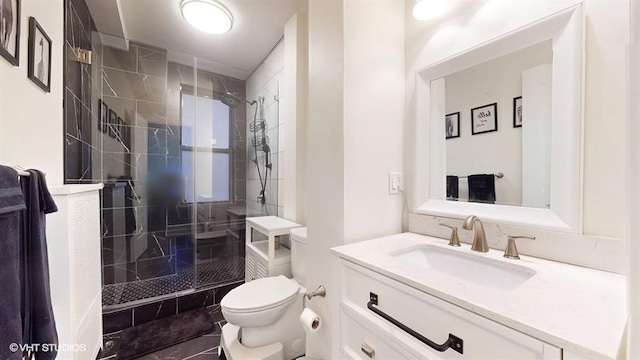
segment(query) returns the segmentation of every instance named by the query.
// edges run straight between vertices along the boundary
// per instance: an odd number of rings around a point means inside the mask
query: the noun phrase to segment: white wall
[[[281,141],[284,122],[282,107],[277,99],[282,92],[284,76],[284,42],[280,41],[262,63],[246,81],[246,93],[247,99],[252,100],[264,97],[264,116],[267,123],[266,134],[269,138],[270,142],[272,169],[269,173],[266,190],[266,205],[256,201],[261,189],[257,166],[251,161],[247,161],[247,190],[246,194],[247,214],[265,213],[276,216],[283,216],[283,174],[281,160],[283,156]],[[247,122],[247,154],[248,160],[252,160],[256,157],[254,148],[250,145],[254,133],[250,131],[249,126],[254,119],[256,105],[252,106],[247,104],[246,110]],[[258,160],[263,181],[265,174],[265,153],[258,149]]]
[[[388,195],[388,172],[403,171],[404,77],[404,0],[376,1],[346,0],[310,0],[309,6],[309,104],[307,180],[307,220],[310,251],[314,256],[310,258],[308,287],[314,289],[319,285],[327,286],[328,298],[311,300],[309,304],[325,320],[320,332],[308,337],[307,355],[327,360],[331,358],[331,329],[338,310],[329,308],[332,295],[329,248],[336,246],[400,232],[402,223],[402,195]]]
[[[584,234],[623,238],[625,226],[625,141],[624,136],[626,127],[625,80],[625,46],[629,38],[629,1],[607,1],[585,0],[584,7],[586,34],[585,123],[584,128]],[[414,89],[414,75],[417,69],[424,67],[556,12],[580,1],[574,0],[561,0],[540,2],[494,0],[474,3],[454,2],[457,8],[440,22],[418,22],[412,18],[409,5],[406,14],[407,23],[406,64],[407,118],[413,119]],[[408,152],[404,163],[411,164],[414,156]],[[413,134],[413,125],[409,120],[406,134]],[[412,147],[408,136],[408,150]]]
[[[307,204],[308,250],[313,256],[308,257],[307,269],[308,273],[308,287],[313,289],[319,285],[327,287],[328,297],[332,296],[331,278],[328,272],[330,261],[329,248],[344,244],[344,110],[344,97],[343,80],[344,72],[343,23],[344,19],[343,0],[310,0],[308,12],[309,52],[308,108],[307,179]],[[307,304],[323,318],[324,324],[321,330],[311,336],[307,336],[307,356],[330,360],[331,328],[333,318],[328,299],[314,299]]]
[[[640,189],[636,186],[640,181],[640,145],[637,140],[640,136],[640,104],[637,100],[640,96],[640,2],[636,0],[631,2],[630,21],[630,44],[627,61],[627,67],[629,74],[629,79],[627,97],[628,113],[627,111],[628,177],[627,189],[628,193],[627,237],[628,241],[626,246],[628,271],[627,284],[627,309],[629,316],[627,331],[628,348],[626,353],[627,359],[640,358],[640,344],[637,340],[640,336],[640,263],[637,259],[640,255],[640,224],[637,220],[640,215]]]
[[[522,126],[522,206],[529,207],[550,207],[551,165],[550,167],[551,152],[552,94],[552,64],[543,64],[524,71],[522,75],[522,115],[527,118],[526,126]]]
[[[625,234],[626,192],[626,138],[626,101],[625,96],[627,75],[626,68],[626,45],[629,41],[629,1],[604,2],[591,0],[585,2],[587,18],[586,31],[586,77],[585,112],[584,213],[584,233],[590,235],[598,235],[622,238]]]
[[[302,224],[306,224],[306,218],[307,181],[306,177],[307,143],[308,54],[308,30],[306,13],[295,13],[285,25],[284,50],[284,83],[281,100],[281,107],[283,115],[283,124],[280,125],[284,136],[281,140],[283,154],[281,158],[280,170],[283,175],[283,185],[282,190],[284,218]]]
[[[63,77],[64,11],[63,0],[22,0],[19,67],[13,66],[0,57],[0,164],[12,166],[19,165],[26,168],[35,168],[47,173],[47,180],[50,185],[63,183],[64,162],[63,157]],[[34,16],[52,40],[51,93],[46,93],[27,78],[29,16]]]
[[[513,128],[513,97],[522,96],[522,71],[544,63],[551,63],[551,43],[548,41],[450,75],[445,77],[446,114],[460,112],[460,137],[446,140],[446,167],[447,175],[466,176],[473,174],[489,174],[502,172],[505,176],[501,179],[496,179],[496,204],[520,206],[522,202],[522,128]],[[471,109],[492,103],[497,103],[498,132],[471,135]],[[459,179],[459,201],[466,201],[468,197],[468,187],[466,179]]]
[[[345,242],[349,243],[397,233],[401,231],[403,205],[402,196],[388,194],[388,172],[403,172],[404,92],[404,36],[403,1],[392,0],[380,1],[344,0],[344,124]]]

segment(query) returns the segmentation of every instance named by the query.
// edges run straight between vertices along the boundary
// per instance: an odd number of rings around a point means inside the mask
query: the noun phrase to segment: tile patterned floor
[[[221,321],[216,323],[216,327],[213,332],[191,340],[136,358],[138,360],[218,360],[217,352],[220,341],[221,331],[222,326],[227,322]],[[106,335],[104,339],[104,350],[98,358],[100,360],[118,360],[117,352],[119,347],[120,336],[121,332]]]

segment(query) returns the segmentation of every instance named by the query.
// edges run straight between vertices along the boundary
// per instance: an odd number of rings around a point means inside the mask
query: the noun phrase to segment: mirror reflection
[[[436,81],[444,81],[445,90],[446,184],[446,199],[452,201],[463,201],[516,206],[550,208],[550,144],[551,124],[552,44],[549,40],[449,75]]]

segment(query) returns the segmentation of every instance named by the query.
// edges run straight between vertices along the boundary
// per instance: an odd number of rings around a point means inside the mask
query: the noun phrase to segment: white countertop
[[[626,321],[626,276],[521,255],[521,260],[510,260],[503,258],[503,252],[491,249],[488,253],[472,252],[469,244],[462,244],[461,248],[448,247],[447,240],[411,233],[405,233],[334,248],[330,251],[336,255],[492,320],[582,357],[595,359],[616,358]],[[530,268],[536,271],[535,275],[513,290],[497,290],[442,273],[389,255],[405,249],[425,244],[468,253]]]

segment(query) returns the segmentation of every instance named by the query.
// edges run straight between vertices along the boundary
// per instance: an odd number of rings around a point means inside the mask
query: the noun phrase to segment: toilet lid
[[[239,312],[246,312],[253,311],[275,307],[289,300],[298,293],[299,286],[296,282],[281,275],[276,277],[270,277],[258,279],[244,284],[231,290],[221,301],[221,306],[227,310]]]

